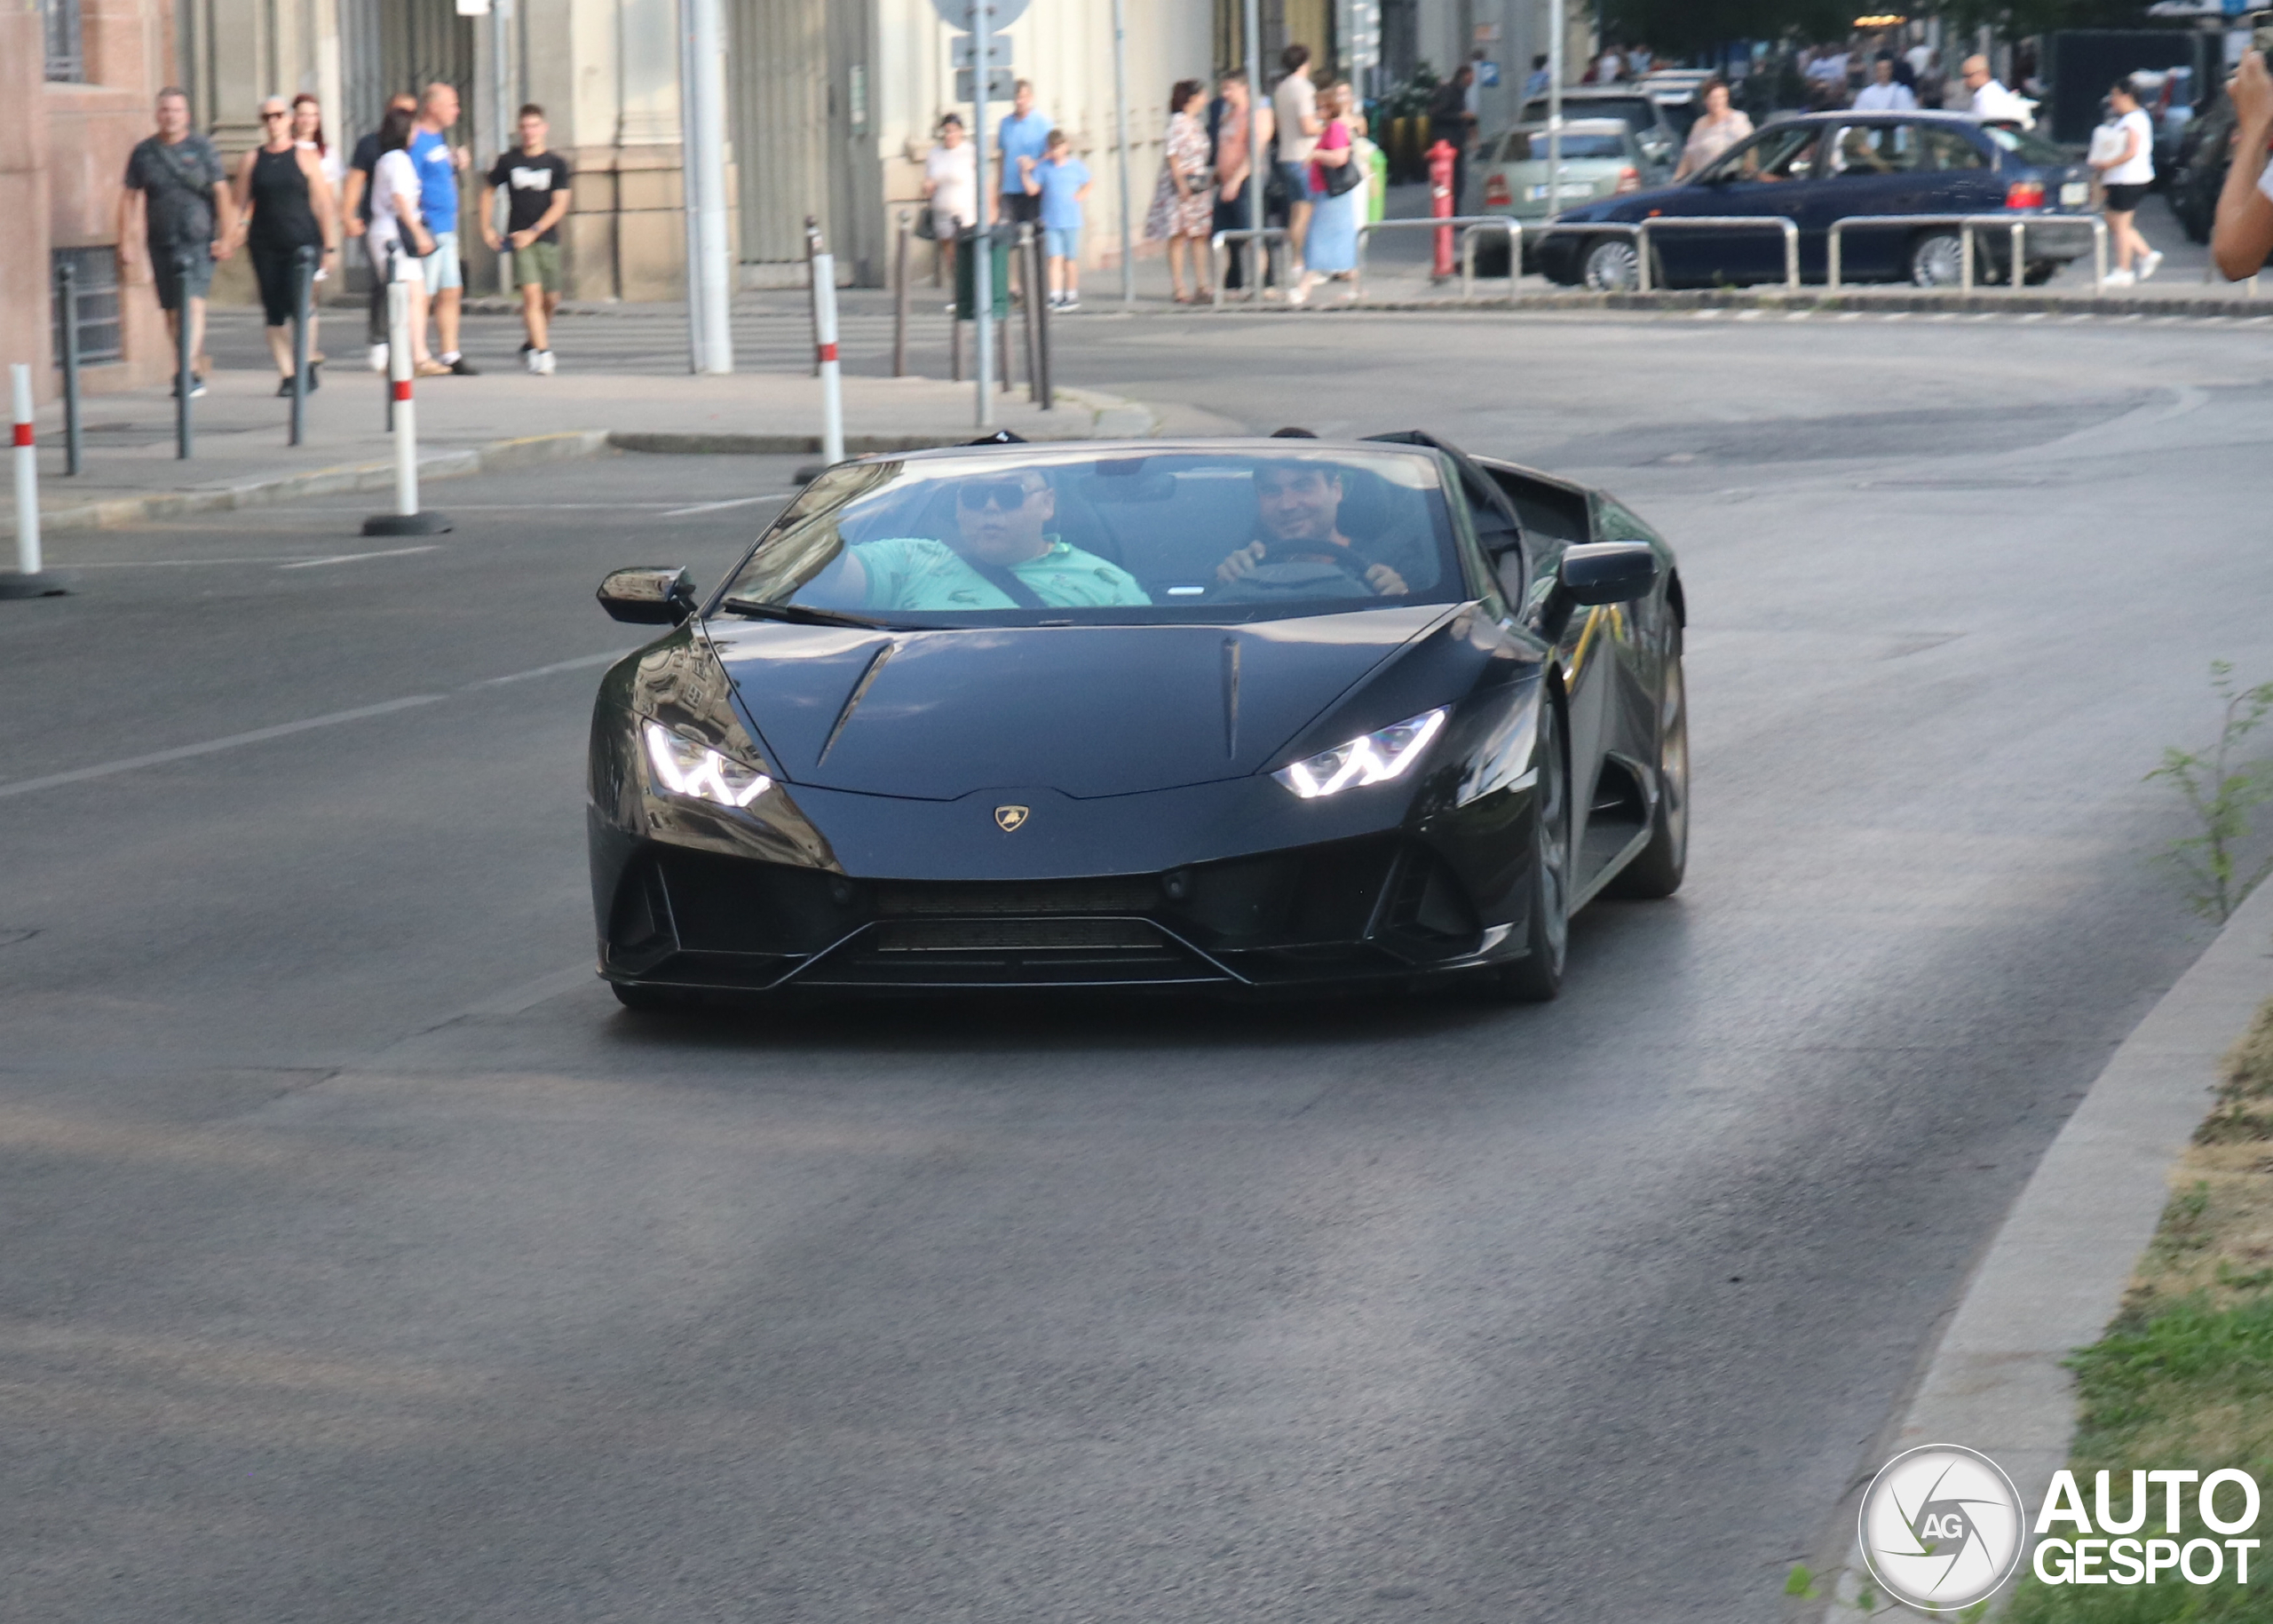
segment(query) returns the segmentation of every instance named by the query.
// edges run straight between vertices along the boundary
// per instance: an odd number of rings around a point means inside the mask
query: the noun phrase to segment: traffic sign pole
[[[970,23],[973,43],[975,162],[979,186],[978,238],[972,245],[977,256],[973,268],[973,281],[976,350],[976,425],[983,430],[993,426],[992,374],[994,362],[992,263],[994,214],[1001,208],[1001,187],[990,179],[988,162],[989,51],[993,18],[989,0],[972,0]]]

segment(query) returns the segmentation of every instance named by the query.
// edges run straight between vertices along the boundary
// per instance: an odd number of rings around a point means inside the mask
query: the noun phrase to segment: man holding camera
[[[2231,161],[2219,202],[2212,242],[2212,254],[2221,273],[2237,282],[2255,276],[2273,255],[2273,178],[2267,170],[2269,143],[2273,143],[2273,75],[2269,75],[2264,49],[2267,31],[2260,31],[2257,48],[2245,52],[2229,89],[2236,117]]]

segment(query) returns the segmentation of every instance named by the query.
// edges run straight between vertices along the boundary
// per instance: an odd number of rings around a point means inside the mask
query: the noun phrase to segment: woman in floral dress
[[[1209,169],[1210,151],[1203,121],[1205,86],[1200,80],[1179,80],[1172,91],[1163,168],[1144,226],[1147,240],[1164,240],[1176,303],[1210,302],[1214,291],[1208,280],[1207,258],[1213,217],[1214,186]],[[1184,262],[1188,255],[1196,292],[1188,290]]]

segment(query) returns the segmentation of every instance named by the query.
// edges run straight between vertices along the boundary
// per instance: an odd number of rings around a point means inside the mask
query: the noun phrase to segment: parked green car
[[[1557,210],[1663,184],[1671,177],[1672,162],[1652,158],[1625,119],[1606,117],[1567,120],[1562,127],[1559,189],[1550,186],[1548,126],[1540,123],[1518,126],[1485,142],[1476,161],[1484,213],[1514,217],[1528,230],[1548,221],[1551,202]],[[1478,243],[1477,269],[1482,274],[1505,274],[1504,245],[1489,238]]]

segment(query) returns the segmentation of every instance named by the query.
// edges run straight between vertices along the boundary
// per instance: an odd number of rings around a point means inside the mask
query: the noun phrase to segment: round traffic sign
[[[976,31],[977,8],[975,0],[933,0],[935,10],[950,27],[967,32]],[[987,20],[990,29],[998,29],[1014,23],[1026,10],[1029,0],[988,0]]]

